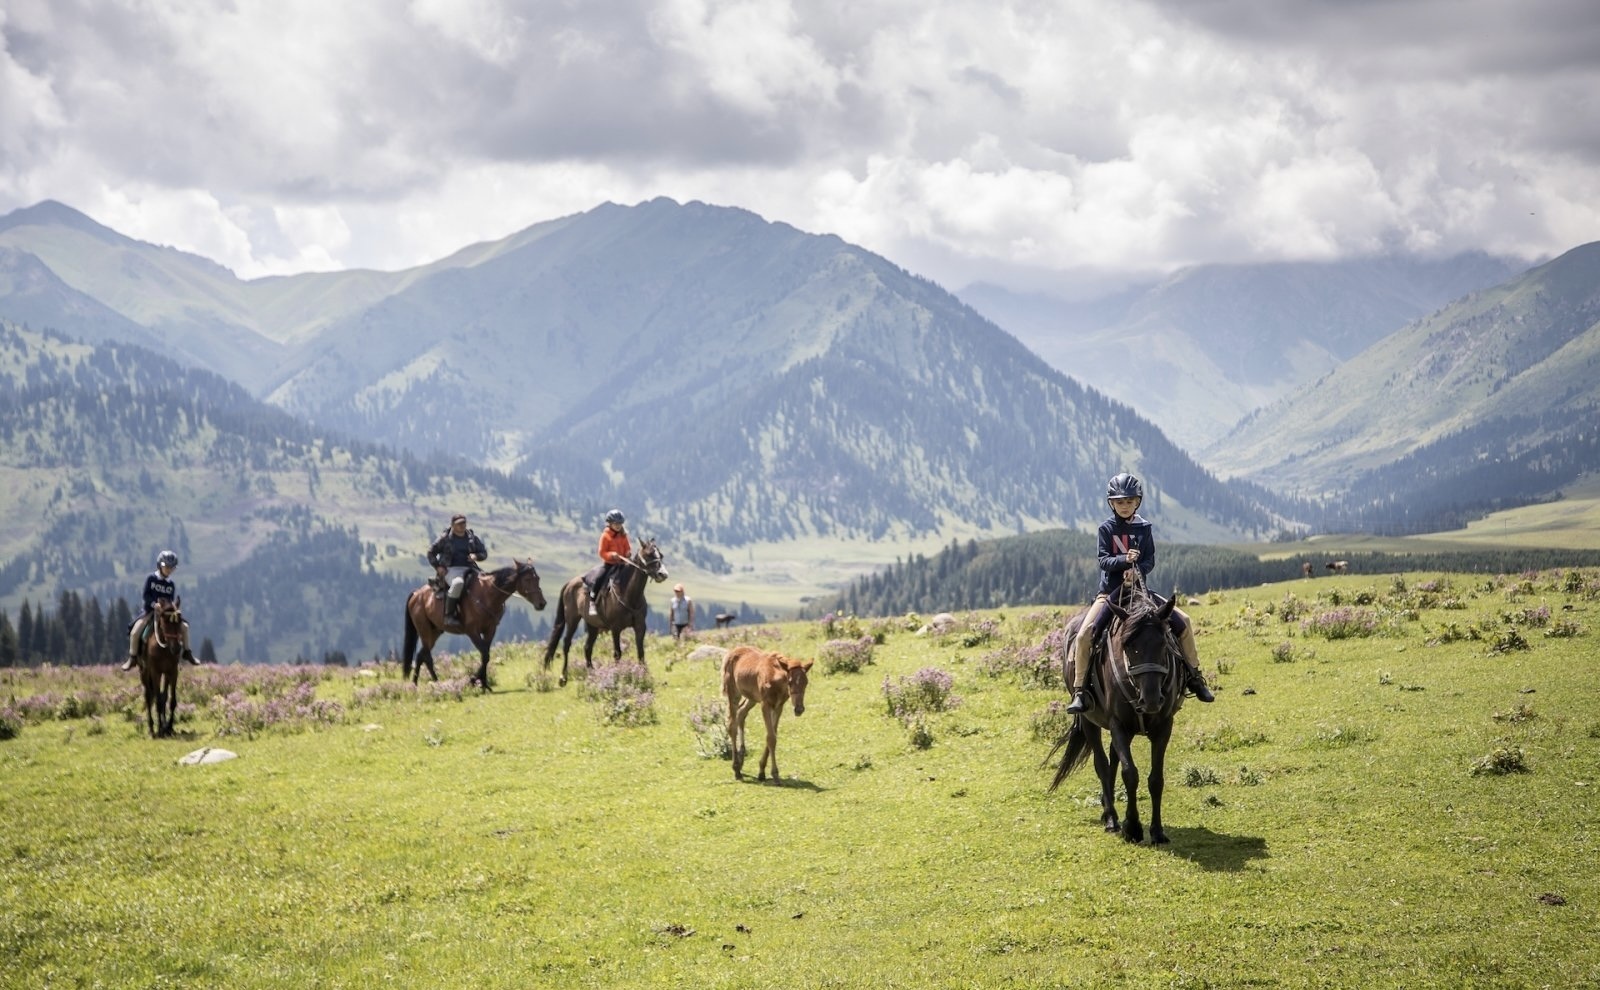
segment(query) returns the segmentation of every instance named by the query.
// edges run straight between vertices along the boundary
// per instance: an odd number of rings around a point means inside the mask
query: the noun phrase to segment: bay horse
[[[176,601],[156,600],[137,657],[144,696],[147,725],[151,738],[172,737],[175,733],[178,673],[183,647],[183,621],[180,606]]]
[[[1147,779],[1151,804],[1150,838],[1152,845],[1168,843],[1161,817],[1165,756],[1175,717],[1185,699],[1185,664],[1169,621],[1177,599],[1161,600],[1138,585],[1131,591],[1126,608],[1110,604],[1114,619],[1094,650],[1091,681],[1093,702],[1087,710],[1075,717],[1069,730],[1056,744],[1044,761],[1066,746],[1050,789],[1054,791],[1071,771],[1081,765],[1092,751],[1101,786],[1102,822],[1107,833],[1121,833],[1126,842],[1141,842],[1145,836],[1138,809],[1139,772],[1132,755],[1132,738],[1142,734],[1150,740],[1151,764]],[[1069,619],[1063,671],[1067,684],[1073,684],[1073,652],[1071,644],[1086,614],[1086,609]],[[1126,818],[1119,823],[1115,805],[1115,771],[1119,766],[1126,795]],[[1101,740],[1101,729],[1109,731],[1116,767],[1109,761]]]
[[[784,704],[791,701],[796,718],[804,714],[809,671],[815,661],[800,661],[742,644],[729,652],[723,662],[723,691],[729,705],[728,730],[735,778],[742,780],[745,755],[745,722],[749,713],[758,703],[761,707],[766,730],[766,740],[758,771],[758,780],[765,781],[767,762],[771,760],[773,782],[780,780],[776,755],[777,731]]]
[[[633,628],[638,661],[643,666],[645,654],[646,609],[645,592],[648,583],[666,581],[669,575],[662,553],[654,539],[645,539],[628,560],[629,571],[625,579],[614,578],[596,604],[597,615],[588,615],[589,595],[581,575],[572,578],[562,587],[543,666],[548,670],[559,643],[562,647],[563,661],[559,683],[562,687],[567,683],[570,648],[579,622],[588,624],[584,650],[586,667],[592,668],[592,654],[595,642],[602,631],[611,631],[613,642],[613,658],[620,661],[622,654],[621,635],[623,630]]]
[[[402,659],[403,678],[410,677],[415,685],[425,664],[434,682],[438,680],[431,652],[438,638],[445,633],[466,635],[477,648],[481,658],[480,666],[470,681],[485,691],[491,690],[489,675],[490,648],[507,602],[513,595],[520,595],[538,610],[545,609],[546,600],[541,588],[539,575],[531,559],[522,562],[513,558],[512,566],[478,574],[461,595],[459,620],[446,623],[443,596],[430,583],[416,589],[407,598]],[[416,655],[420,641],[420,655]]]

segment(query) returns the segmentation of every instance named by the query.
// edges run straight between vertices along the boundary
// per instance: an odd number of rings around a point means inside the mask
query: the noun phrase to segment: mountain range
[[[737,209],[659,199],[630,207],[607,204],[402,273],[350,272],[243,281],[204,259],[130,240],[59,204],[47,203],[0,220],[0,248],[34,276],[0,293],[0,315],[84,337],[156,345],[325,430],[426,456],[442,452],[523,475],[572,500],[625,504],[659,527],[726,547],[807,537],[861,539],[1011,532],[1042,525],[1083,525],[1097,517],[1104,478],[1126,468],[1150,475],[1153,508],[1166,499],[1168,525],[1197,539],[1265,533],[1277,524],[1270,510],[1219,483],[1126,406],[1063,376],[946,291],[836,237],[808,234]],[[108,315],[81,332],[75,316],[97,305]]]
[[[1467,294],[1505,282],[1527,267],[1517,260],[1472,252],[1441,258],[1394,254],[1326,262],[1198,265],[1182,269],[1156,283],[1124,289],[1100,298],[1072,302],[1042,294],[1022,295],[982,283],[962,289],[959,296],[1009,330],[1054,367],[1127,401],[1188,451],[1206,451],[1246,415],[1321,377],[1407,324]]]
[[[0,313],[10,346],[0,349],[0,395],[27,426],[0,441],[0,479],[23,520],[0,534],[0,604],[64,580],[111,588],[144,568],[154,546],[185,536],[196,579],[235,582],[238,636],[284,635],[286,615],[312,616],[294,647],[326,640],[337,620],[303,595],[258,623],[240,566],[268,572],[310,546],[337,546],[345,582],[415,581],[419,548],[458,506],[487,521],[505,549],[551,562],[560,578],[585,564],[604,508],[625,507],[637,531],[659,536],[700,592],[780,610],[895,557],[952,540],[1090,526],[1102,516],[1105,478],[1126,469],[1147,479],[1146,508],[1169,542],[1251,541],[1343,523],[1415,526],[1549,493],[1595,465],[1591,453],[1550,420],[1593,409],[1595,378],[1561,371],[1592,353],[1583,342],[1594,286],[1568,256],[1528,273],[1493,282],[1509,263],[1482,256],[1334,268],[1202,269],[1101,302],[1078,326],[1109,319],[1130,335],[1161,324],[1188,335],[1181,348],[1165,330],[1136,340],[1127,378],[1093,385],[1066,375],[951,293],[835,236],[809,234],[738,209],[658,199],[631,206],[607,204],[400,272],[351,271],[244,280],[206,259],[128,238],[50,201],[0,218]],[[1323,362],[1336,365],[1195,458],[1143,414],[1162,365],[1202,368],[1186,347],[1228,372],[1191,411],[1196,422],[1248,394],[1285,390]],[[1413,446],[1384,441],[1419,399],[1364,361],[1421,335],[1400,358],[1419,366],[1442,347],[1453,356],[1443,388],[1500,382],[1453,419],[1430,410]],[[1462,443],[1504,442],[1508,459],[1475,462],[1474,486],[1452,465]],[[1359,380],[1373,416],[1341,420],[1337,387]],[[1481,288],[1407,325],[1413,311],[1465,284]],[[390,620],[377,613],[346,640],[381,643]],[[1298,314],[1319,313],[1324,323],[1277,336]],[[1542,381],[1568,390],[1559,403],[1532,386]],[[1525,345],[1507,349],[1490,338],[1515,330]],[[99,543],[121,526],[138,536]]]

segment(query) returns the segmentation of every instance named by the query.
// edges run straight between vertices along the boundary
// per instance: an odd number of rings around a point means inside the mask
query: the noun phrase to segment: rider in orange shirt
[[[605,516],[606,527],[600,537],[598,551],[601,563],[584,576],[584,582],[589,591],[588,615],[593,616],[597,615],[596,603],[618,568],[625,566],[631,554],[631,546],[625,527],[625,517],[619,509],[612,509]]]

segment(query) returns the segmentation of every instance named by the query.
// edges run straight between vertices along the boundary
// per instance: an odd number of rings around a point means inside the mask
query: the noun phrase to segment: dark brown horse
[[[183,648],[183,621],[179,603],[158,599],[154,604],[137,658],[144,695],[147,725],[151,738],[172,737],[175,732],[178,672]]]
[[[447,623],[444,617],[443,593],[436,593],[433,585],[425,585],[413,591],[407,599],[402,661],[404,677],[410,677],[416,684],[425,663],[433,680],[438,681],[431,653],[434,643],[445,633],[466,635],[478,649],[482,663],[471,681],[486,691],[490,690],[489,669],[490,648],[507,602],[513,595],[520,595],[538,610],[544,610],[546,603],[533,562],[514,560],[512,566],[481,574],[469,583],[460,600],[460,620]],[[421,651],[412,663],[420,642]]]
[[[1113,621],[1095,648],[1090,684],[1095,698],[1090,708],[1074,718],[1072,726],[1045,759],[1066,746],[1050,790],[1055,790],[1072,770],[1081,765],[1092,751],[1102,790],[1102,821],[1107,832],[1120,834],[1129,842],[1141,842],[1145,836],[1138,809],[1139,772],[1132,755],[1132,739],[1139,734],[1150,739],[1151,763],[1147,779],[1151,806],[1150,837],[1152,844],[1168,843],[1161,818],[1165,755],[1176,715],[1184,701],[1185,664],[1169,622],[1176,600],[1161,601],[1139,587],[1129,597],[1127,609],[1112,605]],[[1125,820],[1119,823],[1115,806],[1115,775],[1100,738],[1102,728],[1108,731],[1127,797]],[[1068,684],[1073,683],[1073,651],[1070,645],[1086,613],[1081,612],[1069,621],[1064,673]]]
[[[588,615],[588,592],[580,575],[569,580],[562,588],[544,663],[545,669],[549,668],[558,644],[562,645],[563,663],[559,684],[567,684],[570,647],[579,622],[587,623],[587,635],[584,648],[586,667],[592,668],[592,650],[601,631],[612,632],[614,660],[622,657],[621,632],[632,627],[635,635],[638,662],[644,663],[644,639],[646,627],[646,609],[645,592],[648,583],[665,581],[669,577],[662,553],[654,539],[645,539],[629,560],[626,575],[614,579],[596,604],[598,615]]]

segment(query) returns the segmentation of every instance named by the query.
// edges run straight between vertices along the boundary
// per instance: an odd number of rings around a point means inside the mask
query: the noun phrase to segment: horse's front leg
[[[1151,808],[1150,835],[1151,843],[1156,845],[1165,844],[1170,841],[1162,826],[1162,798],[1164,787],[1164,759],[1172,729],[1172,720],[1167,720],[1163,725],[1151,728],[1150,734],[1151,746],[1151,766],[1148,776]]]
[[[1139,773],[1132,757],[1132,734],[1114,724],[1110,729],[1112,750],[1121,769],[1121,777],[1127,797],[1122,836],[1125,841],[1136,843],[1143,841],[1144,833],[1138,808]]]
[[[585,649],[584,647],[586,668],[593,669],[593,662],[592,657],[594,646],[598,639],[600,631],[597,627],[589,626],[586,632]]]
[[[776,754],[778,724],[783,708],[763,703],[763,715],[766,731],[766,740],[758,780],[765,780],[765,769],[770,756],[772,770],[772,778],[775,783],[780,782]]]
[[[472,680],[486,693],[492,690],[489,678],[489,671],[491,642],[485,638],[472,637],[480,652],[480,668]]]
[[[645,663],[645,642],[646,628],[642,618],[634,627],[637,660],[642,667]]]
[[[152,740],[157,738],[157,708],[156,685],[147,680],[144,685],[144,693],[147,723],[147,729]]]

